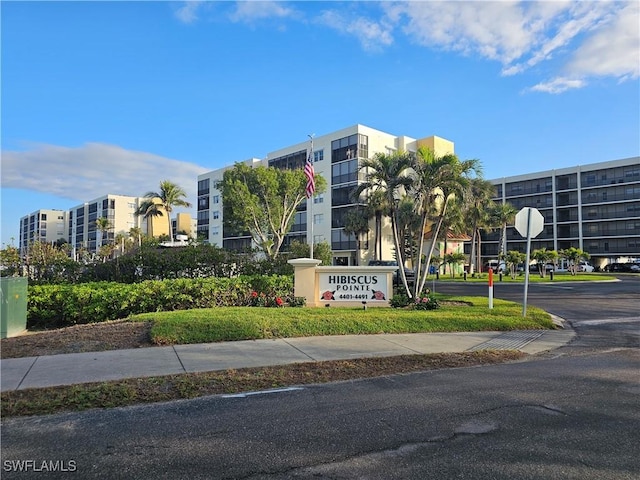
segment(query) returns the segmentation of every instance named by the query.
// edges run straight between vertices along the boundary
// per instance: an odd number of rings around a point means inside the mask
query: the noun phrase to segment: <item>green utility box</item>
[[[27,286],[28,282],[26,277],[5,277],[0,279],[0,299],[1,303],[0,316],[0,338],[14,337],[26,331],[27,315]]]

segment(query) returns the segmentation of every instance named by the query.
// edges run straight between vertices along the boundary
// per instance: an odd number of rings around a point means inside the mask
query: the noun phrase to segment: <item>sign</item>
[[[387,281],[388,274],[380,272],[374,273],[356,272],[352,273],[346,272],[324,272],[319,274],[318,283],[319,301],[347,301],[374,302],[387,301],[389,297]]]
[[[536,208],[528,207],[524,207],[516,214],[515,221],[515,227],[522,237],[528,238],[529,234],[531,238],[534,238],[542,232],[544,228],[544,217]]]
[[[542,232],[544,227],[544,217],[537,209],[530,207],[524,207],[516,214],[515,221],[515,228],[521,235],[527,239],[525,267],[524,297],[523,300],[523,317],[526,317],[528,289],[529,282],[531,238],[534,238]]]

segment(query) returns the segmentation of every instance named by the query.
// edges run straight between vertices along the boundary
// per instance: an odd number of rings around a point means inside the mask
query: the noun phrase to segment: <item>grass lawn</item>
[[[153,342],[161,345],[203,343],[225,341],[329,335],[434,332],[502,331],[522,329],[543,329],[554,328],[550,315],[542,310],[534,307],[528,307],[526,318],[522,316],[522,305],[494,298],[494,309],[488,309],[488,299],[481,297],[466,297],[446,298],[440,297],[441,307],[430,311],[376,307],[366,309],[338,307],[324,308],[281,308],[231,307],[148,313],[132,316],[131,321],[153,321],[151,333]]]
[[[580,273],[573,275],[567,272],[555,272],[552,281],[548,272],[544,277],[540,277],[539,273],[535,272],[530,272],[529,279],[529,283],[554,282],[577,282],[600,281],[608,281],[615,280],[615,277],[606,274],[594,273]],[[481,273],[474,276],[468,275],[466,281],[462,275],[456,274],[455,278],[448,274],[441,274],[438,281],[442,281],[447,282],[451,281],[460,282],[488,282],[488,273]],[[513,278],[508,274],[503,274],[502,278],[502,282],[509,283],[520,283],[524,284],[526,274],[522,273]],[[434,278],[432,275],[427,278],[426,286],[428,287]],[[493,278],[496,283],[500,281],[500,274],[494,274]]]

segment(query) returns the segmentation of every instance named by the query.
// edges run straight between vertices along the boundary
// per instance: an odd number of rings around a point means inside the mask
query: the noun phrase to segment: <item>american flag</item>
[[[304,173],[307,179],[306,188],[306,197],[311,198],[315,191],[315,183],[313,161],[313,146],[311,146],[304,169]]]

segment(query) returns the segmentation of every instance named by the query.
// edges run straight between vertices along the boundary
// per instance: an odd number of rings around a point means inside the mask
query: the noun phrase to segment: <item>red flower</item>
[[[332,291],[328,291],[328,290],[324,292],[323,292],[321,296],[321,299],[324,300],[334,300],[334,292]]]
[[[385,296],[383,292],[381,291],[372,291],[373,294],[372,299],[379,300],[385,300]]]
[[[278,306],[282,306],[284,302],[283,301],[280,297],[276,297],[275,301]]]
[[[254,299],[255,298],[258,296],[258,293],[255,291],[252,291],[251,295]]]

